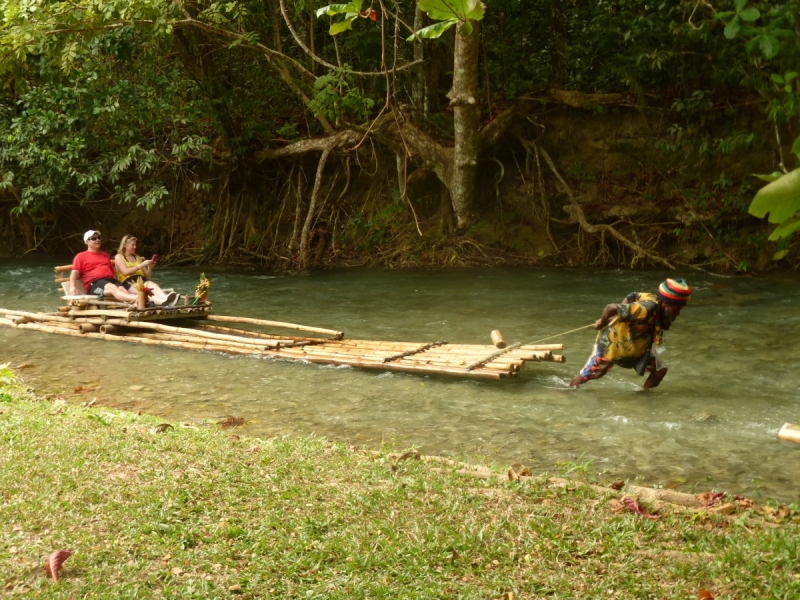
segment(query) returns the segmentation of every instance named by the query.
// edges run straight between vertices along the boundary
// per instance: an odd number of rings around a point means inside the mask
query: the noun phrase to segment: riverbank
[[[15,382],[10,371],[4,368],[0,385],[0,486],[2,490],[0,546],[0,581],[6,594],[32,592],[54,597],[264,597],[531,598],[546,595],[554,597],[693,598],[705,589],[718,598],[792,597],[800,593],[799,520],[792,508],[751,507],[726,497],[708,509],[691,509],[657,501],[641,505],[660,517],[654,521],[620,507],[624,493],[565,480],[526,477],[510,482],[504,473],[475,472],[466,477],[455,464],[415,460],[416,454],[371,453],[314,437],[245,438],[228,429],[189,427],[130,412],[67,403],[56,397],[41,399]],[[57,584],[43,576],[42,563],[52,551],[72,548]]]

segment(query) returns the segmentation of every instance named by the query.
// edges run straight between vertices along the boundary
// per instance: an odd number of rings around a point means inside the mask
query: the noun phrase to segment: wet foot
[[[582,376],[583,375],[577,374],[571,381],[569,385],[570,388],[576,388],[580,386],[581,384],[585,382]]]
[[[665,376],[668,370],[666,366],[660,369],[651,373],[645,382],[643,386],[645,390],[657,387],[661,382]]]

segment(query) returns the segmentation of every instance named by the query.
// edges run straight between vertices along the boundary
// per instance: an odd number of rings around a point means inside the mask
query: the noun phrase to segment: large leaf
[[[776,241],[790,236],[800,229],[800,214],[795,214],[795,215],[785,220],[781,223],[778,226],[771,234],[768,239],[771,241]]]
[[[434,39],[439,37],[446,31],[455,24],[459,22],[458,19],[453,18],[445,21],[440,21],[429,26],[422,28],[407,38],[406,41],[414,41],[417,37],[425,39]]]
[[[800,168],[794,170],[775,181],[763,187],[755,196],[748,210],[754,216],[762,218],[769,213],[769,223],[780,223],[794,216],[800,209]]]
[[[792,147],[792,151],[797,157],[800,161],[800,136],[798,136],[798,137],[794,142]]]
[[[356,13],[360,11],[363,4],[363,0],[361,1],[353,0],[355,1],[345,4],[333,4],[319,8],[315,13],[318,18],[324,15],[331,16],[346,13]]]
[[[329,35],[335,35],[343,31],[351,29],[353,21],[357,18],[358,14],[348,13],[347,12],[345,20],[334,23],[332,23],[329,29]]]
[[[417,5],[422,11],[426,12],[431,19],[444,21],[454,19],[461,21],[472,20],[480,20],[483,18],[485,7],[480,0],[419,0]]]

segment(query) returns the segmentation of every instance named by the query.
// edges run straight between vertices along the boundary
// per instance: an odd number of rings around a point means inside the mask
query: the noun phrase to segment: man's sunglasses
[[[98,235],[88,238],[89,241],[97,241],[101,239],[101,236]]]

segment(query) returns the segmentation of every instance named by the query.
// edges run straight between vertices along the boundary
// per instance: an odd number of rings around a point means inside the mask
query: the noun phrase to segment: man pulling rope
[[[602,378],[615,365],[625,368],[633,368],[641,377],[646,372],[651,373],[642,387],[648,389],[658,386],[667,372],[667,368],[659,366],[657,357],[662,346],[662,332],[668,330],[689,299],[691,291],[684,279],[667,279],[658,288],[657,294],[643,292],[630,294],[619,304],[608,304],[594,325],[595,329],[600,330],[591,356],[582,370],[570,382],[570,387],[576,387],[590,380]]]

